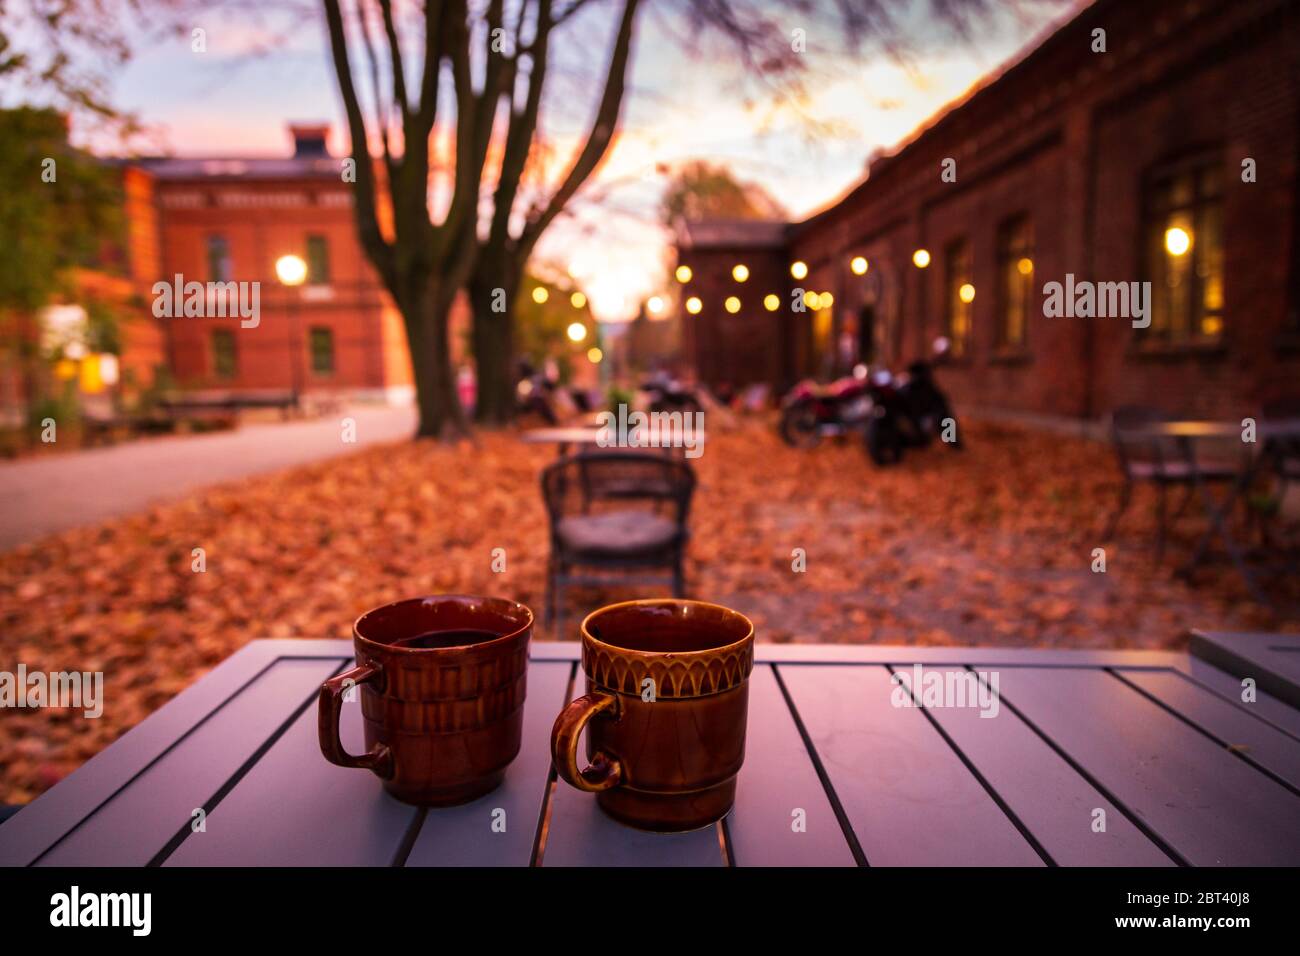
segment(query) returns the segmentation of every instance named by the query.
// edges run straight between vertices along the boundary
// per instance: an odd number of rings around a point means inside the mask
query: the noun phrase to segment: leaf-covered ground
[[[555,450],[522,444],[514,433],[489,433],[455,447],[417,442],[370,448],[349,457],[226,485],[131,517],[54,536],[0,556],[0,669],[104,671],[106,707],[97,721],[63,710],[6,710],[0,722],[0,802],[25,802],[53,784],[248,641],[260,637],[348,637],[355,616],[375,605],[406,596],[452,592],[506,595],[543,610],[547,535],[537,476]],[[1205,522],[1197,508],[1189,509],[1163,565],[1153,561],[1151,499],[1138,496],[1116,541],[1099,540],[1119,483],[1107,446],[990,425],[970,425],[964,453],[938,448],[914,455],[897,469],[877,470],[851,441],[798,452],[780,444],[770,427],[752,423],[711,431],[698,470],[687,581],[692,596],[725,603],[751,615],[761,641],[989,644],[1035,647],[1179,647],[1190,627],[1295,630],[1300,623],[1253,607],[1229,565],[1218,563],[1201,572],[1194,589],[1172,573]],[[572,593],[563,635],[539,632],[538,639],[574,638],[580,614],[610,600],[667,592],[623,587]],[[1097,547],[1105,547],[1106,573],[1091,570]],[[206,572],[192,571],[194,548],[204,549]],[[506,571],[491,569],[496,547],[505,549]],[[806,554],[806,571],[793,571],[795,548]]]

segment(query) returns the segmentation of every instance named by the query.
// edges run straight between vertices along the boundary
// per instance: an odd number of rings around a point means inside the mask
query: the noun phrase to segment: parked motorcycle
[[[865,366],[859,366],[854,375],[845,377],[824,386],[807,379],[795,385],[783,399],[779,430],[784,441],[792,447],[806,448],[816,446],[824,437],[839,436],[865,428],[871,416],[873,405],[872,386],[867,377]]]
[[[537,420],[548,426],[557,425],[558,419],[554,404],[554,393],[557,385],[546,373],[534,370],[530,363],[520,361],[519,376],[516,386],[516,420],[522,421]]]
[[[873,462],[880,466],[899,463],[906,449],[926,447],[935,439],[945,437],[945,429],[950,428],[951,440],[944,442],[959,451],[961,447],[960,435],[947,397],[936,384],[931,365],[923,360],[910,364],[906,375],[895,379],[885,373],[873,380],[871,414],[864,430],[864,445]]]
[[[694,388],[666,374],[656,374],[642,382],[638,389],[645,395],[646,404],[651,412],[682,412],[687,414],[702,411],[703,406]]]

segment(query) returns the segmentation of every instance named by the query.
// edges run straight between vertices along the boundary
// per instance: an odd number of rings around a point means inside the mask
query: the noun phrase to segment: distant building
[[[895,367],[928,354],[940,335],[952,346],[939,376],[960,407],[1033,420],[1099,420],[1119,404],[1145,403],[1188,414],[1234,417],[1300,388],[1300,5],[1290,1],[1097,0],[1021,59],[921,129],[897,154],[872,161],[867,178],[835,204],[800,224],[691,224],[678,237],[678,260],[692,271],[679,296],[700,299],[700,312],[683,316],[684,359],[713,385],[766,381],[782,389],[803,376],[829,377],[862,362]],[[1052,317],[1045,313],[1045,287],[1051,283],[1151,282],[1150,327],[1138,329],[1128,317]],[[811,293],[807,312],[790,311],[796,289]],[[743,283],[731,274],[738,264],[749,270]],[[768,295],[781,303],[774,313],[763,306]]]
[[[343,179],[343,162],[326,151],[327,126],[293,125],[294,153],[287,158],[159,158],[132,161],[130,168],[146,177],[153,201],[141,204],[131,217],[133,230],[156,233],[157,267],[148,284],[176,281],[259,283],[260,316],[255,328],[235,317],[170,317],[160,319],[168,366],[178,387],[230,390],[291,389],[304,393],[323,391],[407,401],[414,390],[402,319],[358,245],[353,218],[351,185]],[[287,287],[277,278],[276,261],[287,254],[299,257],[308,265],[304,283]]]

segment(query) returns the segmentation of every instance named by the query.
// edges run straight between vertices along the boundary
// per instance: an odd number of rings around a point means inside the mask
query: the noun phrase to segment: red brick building
[[[325,126],[293,126],[294,152],[287,158],[166,158],[135,161],[131,167],[148,178],[153,200],[132,217],[133,228],[156,235],[157,267],[146,293],[153,302],[153,282],[227,282],[259,284],[260,314],[255,324],[235,317],[160,317],[168,366],[179,387],[230,390],[291,389],[305,393],[325,391],[404,401],[412,392],[411,370],[401,318],[360,249],[353,220],[351,185],[343,179],[343,161],[327,154]],[[283,284],[277,276],[276,261],[290,254],[307,263],[306,281],[296,287]]]
[[[681,294],[701,299],[699,315],[685,317],[685,358],[712,384],[768,381],[783,388],[804,375],[828,376],[862,360],[897,367],[929,352],[935,337],[947,336],[953,351],[940,375],[961,409],[1048,419],[1098,420],[1117,405],[1139,401],[1179,412],[1230,417],[1300,390],[1300,9],[1293,0],[1143,0],[1098,0],[1029,53],[924,127],[896,153],[872,162],[866,179],[835,204],[800,224],[742,228],[687,228],[679,241],[679,261],[693,271]],[[1126,318],[1046,317],[1045,285],[1075,281],[1153,283],[1149,328],[1138,329]],[[795,288],[811,291],[816,308],[792,313],[790,303]],[[746,264],[751,277],[741,284],[730,275],[735,264]],[[779,313],[763,309],[766,294],[782,298]],[[929,254],[928,268],[913,264],[918,249]],[[742,305],[733,315],[724,304],[734,294]]]

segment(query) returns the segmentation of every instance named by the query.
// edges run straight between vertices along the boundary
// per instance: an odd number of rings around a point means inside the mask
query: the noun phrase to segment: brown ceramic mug
[[[340,766],[368,769],[377,774],[390,794],[402,801],[423,806],[447,806],[472,800],[498,787],[520,747],[528,654],[534,616],[527,607],[509,600],[464,596],[438,596],[405,600],[379,607],[360,616],[353,626],[356,666],[322,684],[318,704],[320,745],[325,758]],[[367,752],[357,756],[346,752],[338,735],[342,698],[352,687],[359,687]]]
[[[593,612],[581,623],[582,659],[587,694],[570,703],[557,718],[552,732],[552,755],[558,775],[577,789],[595,793],[599,807],[616,820],[643,829],[668,832],[698,829],[721,819],[731,808],[744,755],[749,675],[753,665],[753,626],[745,616],[721,606],[695,601],[664,599],[618,603]],[[586,729],[589,766],[580,770],[577,759],[578,738]]]

